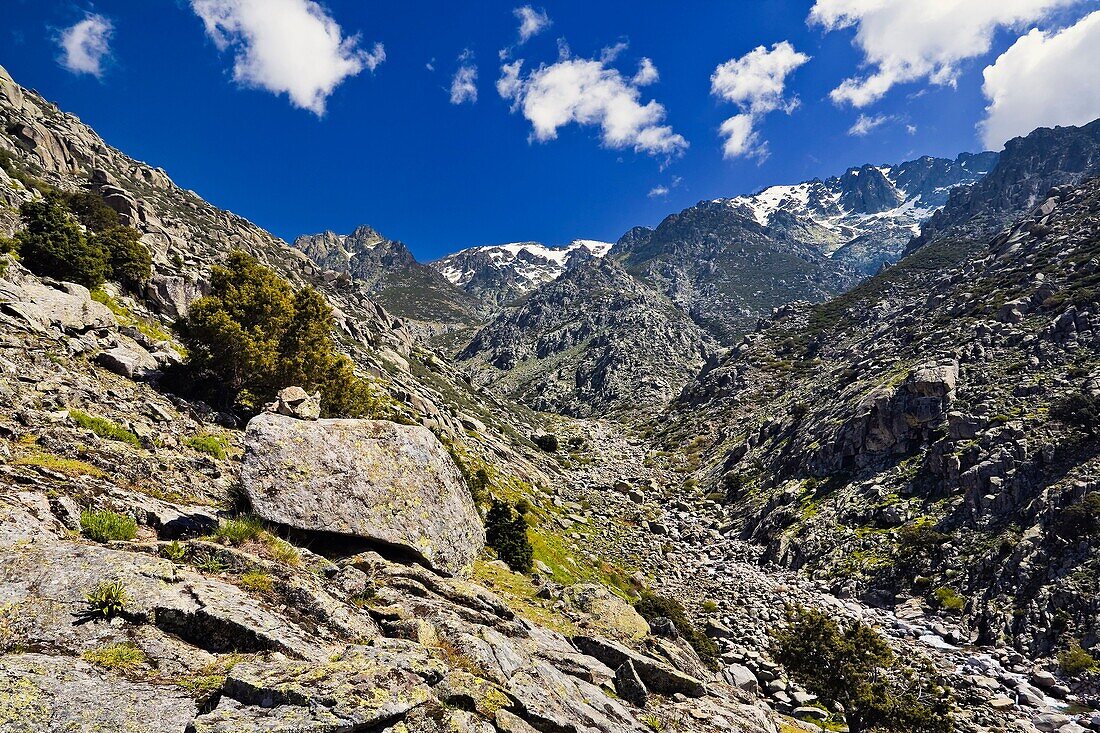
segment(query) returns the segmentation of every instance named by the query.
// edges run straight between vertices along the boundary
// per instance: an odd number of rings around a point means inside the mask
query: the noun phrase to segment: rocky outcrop
[[[109,328],[117,325],[114,317],[107,307],[91,298],[88,289],[74,283],[40,281],[16,263],[10,262],[0,277],[0,317],[16,320],[22,325],[44,332],[48,329],[55,328],[70,334],[79,334],[92,330]]]
[[[33,653],[0,656],[0,729],[9,731],[64,730],[81,733],[109,730],[129,731],[133,733],[184,733],[197,711],[196,703],[182,690],[166,689],[163,685],[135,682],[112,676],[106,678],[88,662]]]
[[[329,419],[306,421],[267,412],[250,420],[245,433],[246,452],[242,469],[242,485],[255,512],[267,520],[308,532],[333,533],[376,542],[411,553],[437,570],[456,573],[469,566],[484,544],[484,532],[470,493],[456,465],[439,440],[426,428],[382,421]]]
[[[995,167],[976,185],[953,190],[945,206],[922,227],[919,235],[906,245],[905,253],[909,254],[932,242],[953,237],[989,238],[996,234],[999,229],[1031,207],[1052,188],[1081,181],[1100,172],[1100,119],[1080,127],[1039,128],[1027,135],[1007,141]]]
[[[575,266],[556,280],[531,293],[516,309],[502,313],[478,332],[457,359],[479,384],[486,384],[536,409],[578,416],[585,416],[654,408],[677,394],[685,382],[697,372],[714,346],[712,341],[667,299],[606,258]]]
[[[374,299],[392,313],[400,317],[442,326],[469,325],[478,321],[482,309],[475,299],[453,284],[431,267],[417,262],[405,244],[386,238],[370,227],[360,226],[350,234],[344,235],[331,232],[299,236],[292,245],[305,253],[320,267],[334,274],[359,281]]]

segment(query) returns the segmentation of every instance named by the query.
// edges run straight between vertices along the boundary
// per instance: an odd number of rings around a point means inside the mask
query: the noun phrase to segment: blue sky
[[[87,2],[7,0],[0,61],[15,78],[90,123],[112,146],[167,170],[176,182],[288,239],[327,228],[344,232],[364,223],[405,242],[422,261],[471,245],[532,239],[556,245],[577,238],[614,240],[633,225],[649,225],[702,199],[746,193],[767,185],[841,173],[847,166],[981,150],[987,140],[1028,131],[1037,124],[1078,124],[1100,115],[1100,92],[1094,79],[1100,35],[1096,0],[823,0],[799,2],[553,0],[530,7],[527,41],[520,42],[520,2],[385,2],[374,0],[114,0]],[[461,66],[477,68],[475,103],[468,83],[452,102],[452,77]],[[311,26],[319,17],[339,38],[328,47],[315,33],[297,47]],[[502,66],[520,60],[511,91],[497,92]],[[740,134],[732,144],[719,130],[738,114]],[[1042,71],[1076,68],[1049,84]],[[862,136],[851,133],[860,116],[872,123]],[[561,100],[579,92],[572,108]],[[234,77],[238,57],[247,69]],[[268,2],[250,15],[248,5]]]

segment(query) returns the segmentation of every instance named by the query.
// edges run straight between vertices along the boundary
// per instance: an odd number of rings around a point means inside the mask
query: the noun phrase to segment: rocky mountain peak
[[[838,183],[840,192],[839,204],[843,209],[856,214],[875,214],[896,208],[904,199],[904,193],[889,180],[882,169],[868,164],[858,168],[851,168],[840,178]]]
[[[431,266],[451,282],[484,302],[491,308],[498,308],[523,296],[540,286],[555,280],[572,267],[587,261],[604,257],[612,247],[610,243],[578,239],[565,246],[550,247],[537,242],[523,242],[499,245],[490,245],[464,249],[433,262]]]

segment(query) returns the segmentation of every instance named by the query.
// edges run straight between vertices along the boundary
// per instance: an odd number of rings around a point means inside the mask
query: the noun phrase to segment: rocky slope
[[[947,204],[926,223],[921,232],[908,246],[906,251],[911,252],[928,243],[950,236],[990,237],[1017,216],[1033,206],[1053,187],[1075,182],[1100,173],[1100,119],[1082,127],[1039,128],[1028,135],[1008,141],[991,172],[974,186],[952,191]]]
[[[612,244],[587,240],[577,240],[564,247],[550,247],[534,242],[484,246],[460,250],[430,264],[452,283],[474,296],[494,310],[513,302],[543,284],[554,281],[568,269],[580,263],[605,256]]]
[[[35,195],[34,181],[68,190],[96,191],[125,221],[138,229],[153,255],[153,273],[134,308],[164,330],[207,290],[210,269],[235,248],[249,253],[297,286],[308,284],[320,289],[335,310],[341,344],[363,372],[377,381],[403,408],[408,417],[453,438],[476,443],[478,451],[510,455],[521,472],[539,473],[523,456],[523,437],[539,431],[528,413],[511,405],[480,398],[452,366],[436,358],[419,337],[418,329],[384,309],[373,298],[368,285],[317,265],[309,256],[242,218],[208,204],[198,194],[175,186],[165,171],[137,161],[105,143],[92,129],[32,91],[22,88],[0,67],[0,157],[0,233],[9,234],[19,226],[18,206]],[[470,426],[481,426],[476,438],[470,438]]]
[[[816,243],[792,236],[788,230],[763,225],[742,208],[721,202],[705,202],[665,219],[655,230],[636,228],[620,239],[610,255],[631,273],[661,292],[719,342],[730,343],[752,329],[759,318],[770,314],[773,308],[796,299],[823,300],[846,289],[860,278],[857,272],[830,259]]]
[[[714,347],[713,342],[668,300],[607,259],[596,259],[568,270],[559,278],[533,292],[514,308],[501,313],[478,332],[457,358],[460,364],[473,374],[475,384],[485,384],[537,410],[576,416],[586,416],[651,409],[671,399],[698,370]]]
[[[347,235],[326,232],[314,235],[304,235],[294,240],[293,246],[308,255],[317,265],[325,270],[343,274],[361,283],[366,292],[378,303],[396,316],[431,326],[468,326],[480,320],[482,308],[479,302],[454,286],[430,267],[419,263],[403,243],[387,239],[370,227],[362,226]]]
[[[1100,218],[1100,180],[1053,188],[1037,207],[989,242],[949,239],[929,245],[833,302],[789,306],[738,345],[729,357],[690,386],[667,419],[675,421],[664,440],[694,446],[704,484],[730,503],[742,537],[767,547],[765,557],[828,582],[836,592],[890,608],[918,597],[931,605],[952,605],[971,641],[1007,643],[1028,654],[1050,654],[1076,641],[1094,645],[1098,633],[1095,579],[1100,563],[1100,545],[1084,517],[1097,490],[1098,446],[1088,427],[1088,407],[1100,370],[1095,269]]]

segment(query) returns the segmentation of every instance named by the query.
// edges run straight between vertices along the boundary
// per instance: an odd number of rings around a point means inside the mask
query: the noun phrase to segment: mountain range
[[[176,185],[166,171],[131,157],[0,69],[0,729],[206,733],[271,730],[502,733],[719,733],[844,729],[852,710],[828,701],[777,647],[796,607],[817,611],[824,628],[861,629],[844,643],[875,644],[875,678],[938,723],[885,721],[892,730],[1045,733],[1099,730],[1100,522],[1100,124],[1037,130],[992,153],[851,168],[841,176],[697,204],[608,244],[581,240],[560,248],[527,243],[479,247],[427,264],[371,228],[303,236],[292,244]],[[289,383],[269,406],[224,407],[196,388],[211,379],[182,345],[188,313],[208,311],[221,267],[234,250],[255,261],[258,287],[231,294],[247,302],[279,282],[333,317],[298,337],[330,341],[386,419],[318,419],[318,396]],[[41,234],[34,211],[55,206],[48,244],[97,241],[64,200],[107,206],[150,253],[150,272],[138,282],[65,282],[21,248]],[[256,324],[238,342],[269,344]]]

